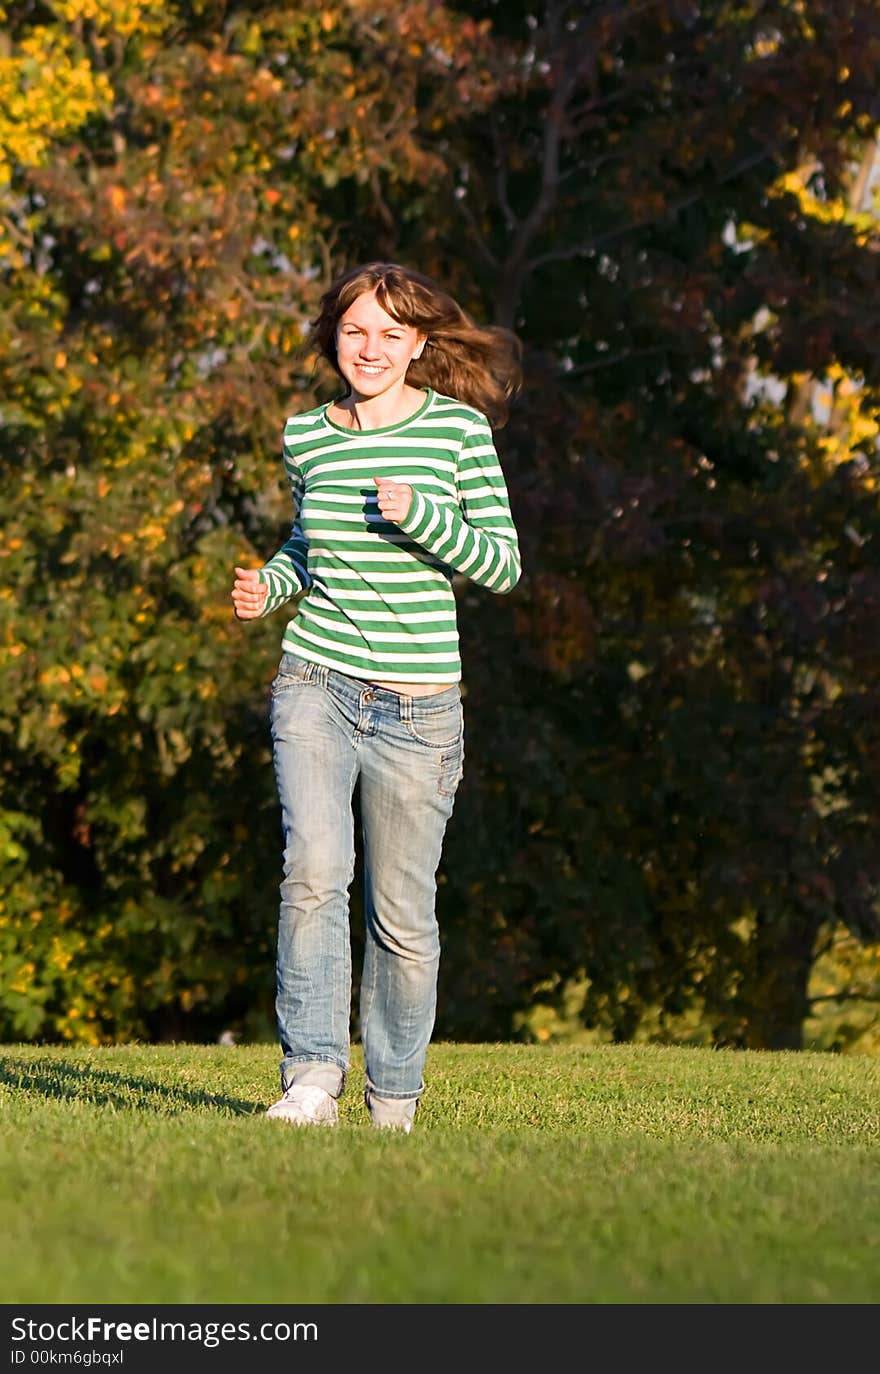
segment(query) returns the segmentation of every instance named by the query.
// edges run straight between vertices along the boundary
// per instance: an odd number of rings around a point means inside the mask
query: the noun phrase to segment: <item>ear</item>
[[[427,341],[427,336],[422,336],[416,350],[413,354],[413,360],[417,359],[421,357],[428,340]]]

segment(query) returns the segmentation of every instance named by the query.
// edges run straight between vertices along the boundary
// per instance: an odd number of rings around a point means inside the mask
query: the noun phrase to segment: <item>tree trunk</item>
[[[743,1045],[747,1048],[777,1050],[797,1050],[803,1047],[803,1022],[809,1014],[808,982],[813,963],[815,944],[819,927],[819,919],[801,911],[785,917],[776,912],[759,913],[755,948],[756,960],[754,977],[741,993],[741,1008],[744,1024]]]

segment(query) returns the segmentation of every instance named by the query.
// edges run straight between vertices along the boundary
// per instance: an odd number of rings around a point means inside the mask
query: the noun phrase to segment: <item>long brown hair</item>
[[[500,428],[506,421],[510,403],[521,387],[521,342],[511,331],[495,326],[479,327],[448,293],[427,276],[395,263],[374,262],[353,268],[338,278],[322,297],[320,312],[312,323],[312,337],[317,343],[319,350],[340,376],[336,348],[336,333],[339,320],[360,295],[374,291],[381,307],[399,323],[414,327],[428,338],[421,356],[410,363],[406,381],[417,387],[427,387],[473,406],[486,415],[493,427]]]

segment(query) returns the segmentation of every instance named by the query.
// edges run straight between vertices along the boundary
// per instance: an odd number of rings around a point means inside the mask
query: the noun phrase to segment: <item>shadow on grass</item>
[[[206,1107],[222,1110],[237,1115],[248,1115],[265,1110],[261,1105],[218,1094],[169,1086],[146,1079],[54,1059],[20,1060],[0,1056],[0,1082],[55,1099],[81,1101],[116,1108],[146,1110],[168,1115]]]

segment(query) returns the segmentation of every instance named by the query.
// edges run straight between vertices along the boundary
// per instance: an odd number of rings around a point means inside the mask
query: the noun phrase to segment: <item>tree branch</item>
[[[454,198],[460,212],[467,223],[472,235],[474,246],[484,262],[495,272],[499,271],[501,266],[498,260],[489,248],[484,235],[476,219],[467,202],[466,192],[463,196]]]
[[[666,345],[657,345],[635,350],[623,350],[617,353],[568,369],[560,369],[561,376],[566,379],[575,377],[611,366],[621,362],[667,352],[669,351]]]
[[[496,192],[506,226],[510,233],[514,233],[519,223],[518,219],[511,207],[508,194],[507,171],[507,159],[503,154],[501,137],[497,118],[493,110],[491,121],[492,140],[495,152]]]
[[[808,999],[811,1006],[824,1002],[833,1001],[856,1001],[880,1004],[880,994],[870,994],[851,989],[843,989],[838,992],[816,996]]]
[[[665,219],[677,216],[681,211],[702,200],[710,190],[722,185],[756,166],[775,150],[772,144],[742,160],[718,179],[711,188],[702,188],[671,203],[661,212],[635,219],[621,226],[564,248],[553,249],[529,259],[524,265],[524,276],[549,262],[566,260],[592,252],[605,245],[640,229],[659,223]]]

